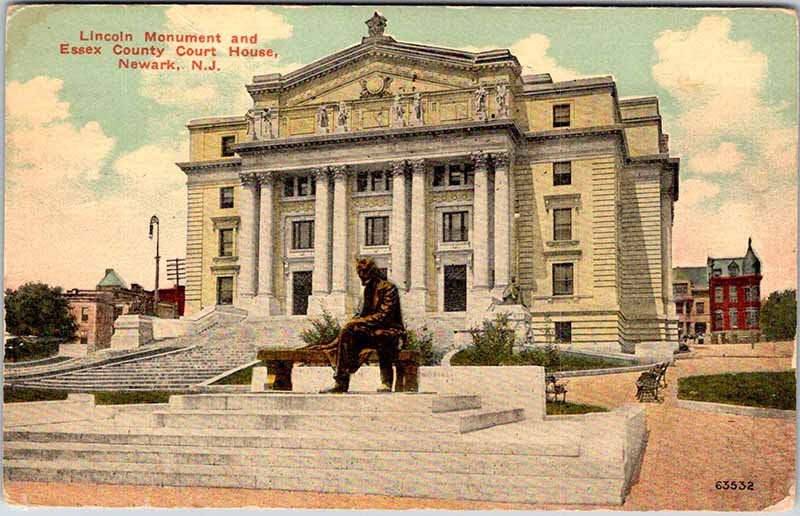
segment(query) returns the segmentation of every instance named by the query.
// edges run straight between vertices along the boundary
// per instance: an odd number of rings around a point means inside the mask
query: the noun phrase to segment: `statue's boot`
[[[344,393],[348,392],[349,388],[349,374],[348,376],[336,377],[334,386],[321,390],[320,393]]]
[[[381,386],[376,390],[379,392],[392,392],[392,388],[394,380],[394,373],[393,368],[391,364],[387,366],[381,365],[380,368]]]

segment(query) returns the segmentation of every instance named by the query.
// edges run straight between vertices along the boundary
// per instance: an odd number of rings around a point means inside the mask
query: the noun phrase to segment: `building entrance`
[[[308,304],[308,298],[311,294],[312,288],[312,271],[295,271],[292,275],[292,315],[303,315],[307,314]]]
[[[466,311],[467,307],[467,282],[466,280],[467,270],[467,265],[444,265],[444,311],[448,312],[461,311]]]

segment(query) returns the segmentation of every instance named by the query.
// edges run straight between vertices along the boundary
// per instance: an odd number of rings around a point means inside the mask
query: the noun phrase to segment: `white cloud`
[[[258,38],[257,44],[241,44],[240,47],[265,49],[270,48],[269,42],[291,38],[293,28],[281,15],[261,6],[201,5],[172,6],[165,12],[167,20],[164,33],[221,34],[222,44],[214,44],[217,50],[216,62],[217,72],[190,71],[190,62],[198,57],[175,57],[182,70],[174,73],[144,74],[140,93],[164,105],[191,112],[192,117],[226,114],[242,113],[252,106],[252,102],[243,85],[249,83],[254,75],[272,73],[285,73],[300,66],[291,62],[291,56],[265,57],[257,58],[228,56],[228,48],[231,44],[231,37],[256,34]],[[165,55],[174,57],[179,43],[168,43]],[[219,106],[225,106],[226,113],[219,113]]]
[[[516,42],[512,46],[510,50],[517,57],[524,69],[525,73],[549,73],[552,77],[554,81],[562,81],[575,79],[582,76],[578,71],[560,66],[554,58],[548,54],[551,43],[549,37],[542,34],[531,34],[526,38]]]
[[[702,150],[692,155],[688,164],[689,169],[695,172],[703,174],[728,173],[738,173],[742,164],[746,157],[743,153],[739,151],[737,145],[731,142],[721,142],[718,147],[712,149]]]
[[[680,210],[686,207],[699,205],[714,198],[719,194],[720,190],[719,186],[714,183],[700,179],[689,179],[682,182],[680,186],[680,196],[676,210]]]
[[[10,82],[7,109],[14,123],[9,125],[7,136],[10,151],[5,158],[7,171],[5,233],[5,276],[8,286],[14,287],[26,281],[36,280],[66,287],[92,288],[107,267],[115,268],[126,280],[152,286],[154,249],[147,237],[149,217],[156,212],[161,220],[161,253],[165,258],[185,255],[185,176],[173,163],[187,157],[186,144],[172,146],[148,145],[122,155],[110,164],[110,172],[120,187],[98,193],[99,185],[85,180],[99,177],[104,166],[112,157],[114,141],[105,135],[98,122],[90,122],[79,128],[71,122],[68,104],[60,100],[61,81],[46,77],[38,77],[26,83]],[[55,114],[49,117],[29,112],[40,109]],[[35,104],[28,104],[25,98],[37,98]]]

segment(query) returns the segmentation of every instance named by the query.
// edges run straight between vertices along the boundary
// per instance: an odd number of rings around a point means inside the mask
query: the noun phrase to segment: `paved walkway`
[[[638,482],[633,486],[622,510],[674,510],[756,511],[776,503],[787,495],[789,483],[794,478],[795,422],[683,410],[674,405],[678,377],[736,371],[787,371],[791,367],[791,348],[787,355],[776,358],[723,358],[706,355],[719,353],[720,349],[698,350],[695,359],[679,360],[667,375],[669,386],[665,403],[647,405],[649,438]],[[415,508],[461,509],[550,509],[550,507],[497,503],[211,488],[169,488],[152,486],[108,486],[109,485],[43,484],[34,482],[5,482],[6,499],[13,502],[32,505],[154,506],[154,507],[293,507],[293,508],[414,509]],[[569,400],[612,407],[635,401],[635,382],[639,373],[579,378],[569,380]],[[725,491],[714,488],[717,480],[753,482],[754,491]],[[771,355],[786,355],[786,350],[779,346],[769,349]],[[731,349],[731,355],[746,351],[750,344]],[[767,348],[752,350],[766,355]]]

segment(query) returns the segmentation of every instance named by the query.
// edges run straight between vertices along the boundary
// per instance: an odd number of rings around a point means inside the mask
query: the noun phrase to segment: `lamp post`
[[[159,253],[160,235],[160,228],[158,216],[154,215],[150,218],[149,235],[149,239],[153,239],[154,226],[155,226],[156,240],[155,269],[155,279],[154,302],[153,312],[157,317],[159,312],[157,312],[159,300],[159,267],[160,257]]]

